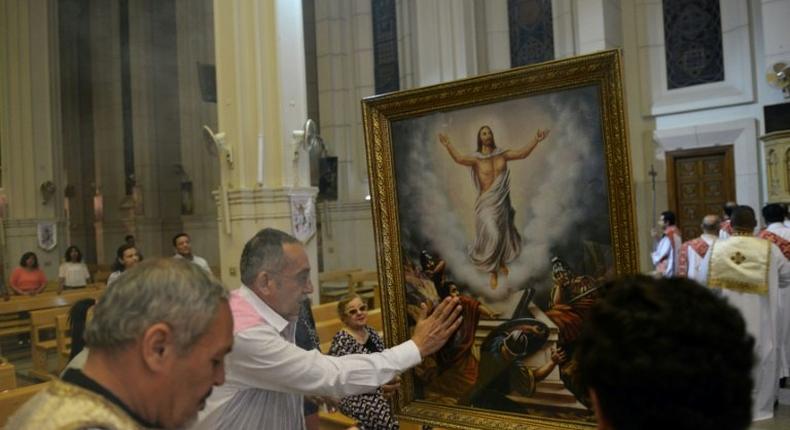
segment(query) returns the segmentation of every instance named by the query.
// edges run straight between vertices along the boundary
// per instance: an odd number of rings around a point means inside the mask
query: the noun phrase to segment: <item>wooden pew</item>
[[[41,390],[47,387],[50,382],[46,382],[38,384],[17,388],[8,391],[0,392],[0,428],[4,428],[9,418],[27,401]]]
[[[16,377],[15,368],[5,357],[0,357],[0,391],[3,391],[16,388]]]
[[[58,347],[58,342],[56,338],[47,340],[42,339],[42,333],[47,332],[54,332],[56,327],[56,318],[61,315],[67,315],[70,309],[69,305],[55,308],[32,311],[30,312],[31,328],[31,352],[32,368],[30,371],[30,375],[46,381],[49,376],[48,363],[47,359],[49,351],[56,351]]]
[[[317,305],[313,305],[311,309],[315,322],[330,320],[334,318],[338,318],[337,307],[338,301],[334,301],[332,302],[324,303]]]
[[[92,284],[86,288],[74,290],[65,291],[61,294],[57,294],[52,292],[44,293],[34,296],[12,296],[7,300],[0,299],[0,314],[9,314],[71,305],[80,300],[87,298],[92,298],[97,299],[104,293],[105,284]]]
[[[70,328],[68,322],[68,314],[56,315],[55,324],[56,348],[58,356],[58,372],[62,371],[68,363],[68,361],[71,351],[71,337],[69,332]]]
[[[320,302],[323,303],[330,301],[336,301],[349,293],[349,275],[362,270],[358,268],[351,269],[345,269],[332,271],[328,271],[319,273],[319,284]]]
[[[380,308],[381,304],[377,271],[361,271],[349,274],[349,292],[352,294],[358,294],[367,304],[371,308]]]

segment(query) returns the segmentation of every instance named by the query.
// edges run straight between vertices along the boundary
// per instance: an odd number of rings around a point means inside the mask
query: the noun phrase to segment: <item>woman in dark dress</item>
[[[338,303],[338,314],[345,327],[334,336],[329,352],[330,355],[339,356],[351,354],[366,354],[384,351],[385,347],[381,338],[374,329],[367,325],[367,307],[359,296],[355,295],[343,300]],[[391,412],[390,405],[386,399],[382,388],[378,388],[375,392],[359,395],[346,397],[341,400],[340,409],[342,413],[357,420],[359,430],[390,430],[399,428],[397,420]]]

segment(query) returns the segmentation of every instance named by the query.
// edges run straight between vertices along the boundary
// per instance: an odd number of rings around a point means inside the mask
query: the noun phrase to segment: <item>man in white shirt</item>
[[[172,242],[176,253],[173,258],[182,258],[187,260],[200,267],[208,273],[212,272],[206,260],[198,256],[192,254],[190,235],[182,232],[174,236]]]
[[[231,294],[231,306],[234,322],[234,347],[226,362],[226,384],[214,390],[196,428],[203,429],[233,429],[300,430],[304,428],[302,395],[341,397],[369,392],[391,380],[400,373],[420,363],[422,358],[437,351],[461,323],[459,299],[450,297],[441,302],[427,318],[428,306],[423,304],[420,319],[410,340],[380,353],[336,357],[323,355],[317,350],[305,351],[296,346],[294,336],[301,302],[313,289],[310,279],[310,265],[302,244],[295,238],[281,231],[268,228],[259,232],[245,245],[240,262],[242,286]]]
[[[651,255],[652,260],[658,275],[666,277],[676,276],[678,255],[682,239],[679,229],[675,225],[675,214],[670,211],[665,211],[661,213],[659,224],[662,231],[653,231],[653,236],[658,242],[655,250]]]
[[[703,233],[699,237],[685,242],[681,246],[679,256],[678,272],[677,275],[692,279],[703,285],[707,285],[707,276],[710,251],[710,247],[718,238],[720,219],[717,215],[706,215],[703,219],[701,226]]]
[[[772,419],[784,354],[785,344],[780,339],[780,323],[784,318],[785,310],[779,297],[779,290],[787,286],[780,284],[779,279],[790,275],[790,265],[777,247],[768,241],[754,236],[753,231],[757,224],[753,208],[746,206],[740,206],[733,211],[731,219],[734,234],[727,239],[714,242],[711,251],[708,286],[719,289],[724,297],[735,307],[740,310],[746,322],[746,329],[755,339],[754,355],[758,358],[753,371],[754,386],[752,396],[752,420]]]

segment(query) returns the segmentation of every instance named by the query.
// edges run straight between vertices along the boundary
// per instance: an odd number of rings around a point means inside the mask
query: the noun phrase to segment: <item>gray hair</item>
[[[165,323],[172,328],[176,346],[180,352],[187,352],[207,330],[221,301],[228,300],[228,292],[218,280],[197,266],[187,261],[173,258],[162,258],[143,262],[124,272],[112,286],[108,288],[94,310],[94,315],[85,332],[86,345],[91,348],[119,349],[135,341],[151,326],[157,323]]]
[[[283,252],[283,245],[296,243],[301,244],[296,238],[289,234],[279,230],[271,228],[265,228],[259,232],[246,243],[241,256],[240,263],[241,280],[244,285],[251,286],[260,272],[264,271],[276,274],[283,270],[287,262]]]

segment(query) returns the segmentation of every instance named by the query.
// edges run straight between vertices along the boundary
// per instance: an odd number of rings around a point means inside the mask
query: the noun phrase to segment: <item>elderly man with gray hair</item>
[[[180,428],[189,424],[203,406],[213,387],[224,382],[224,358],[232,346],[232,321],[227,292],[220,283],[198,267],[185,261],[167,258],[144,262],[131,269],[108,290],[95,307],[94,316],[85,333],[85,340],[90,352],[84,370],[68,369],[61,380],[55,381],[25,404],[8,422],[7,428],[46,430],[85,429],[107,429]]]
[[[302,395],[341,397],[371,392],[394,378],[400,373],[420,363],[424,357],[437,351],[460,325],[461,307],[457,298],[448,297],[436,306],[428,317],[428,304],[423,304],[411,340],[378,353],[348,355],[339,357],[327,356],[316,350],[305,351],[294,344],[295,329],[302,301],[313,289],[310,279],[311,267],[303,246],[295,237],[278,230],[268,228],[260,231],[245,244],[240,263],[242,286],[231,294],[230,302],[234,323],[234,350],[228,357],[226,384],[217,388],[210,398],[198,424],[199,429],[268,430],[300,430],[304,428]]]

